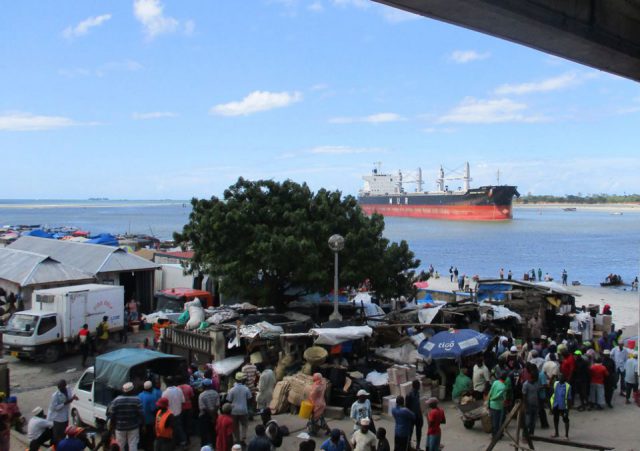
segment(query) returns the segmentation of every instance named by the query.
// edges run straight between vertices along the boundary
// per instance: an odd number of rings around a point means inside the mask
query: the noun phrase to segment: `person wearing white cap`
[[[377,437],[369,430],[370,420],[369,418],[365,418],[360,420],[360,429],[356,430],[353,434],[351,440],[353,451],[376,451]]]
[[[360,420],[365,418],[372,419],[372,412],[370,400],[368,398],[369,394],[365,389],[360,389],[357,393],[357,398],[351,406],[350,417],[354,422],[354,430],[357,430],[359,428]]]
[[[38,406],[32,410],[32,417],[29,421],[27,427],[27,437],[29,441],[29,451],[36,451],[48,441],[52,441],[52,434],[53,422],[46,419],[45,417],[43,408]]]
[[[144,390],[137,395],[141,402],[144,419],[143,435],[141,438],[141,443],[145,451],[152,451],[155,438],[155,427],[154,427],[157,408],[156,403],[161,396],[159,389],[154,389],[153,384],[150,380],[144,382],[143,386]]]
[[[115,426],[115,433],[116,439],[122,448],[127,444],[130,450],[137,450],[139,439],[139,428],[144,423],[144,419],[141,400],[134,393],[134,386],[132,382],[128,382],[123,385],[122,390],[123,394],[115,398],[108,407],[107,411],[107,415]]]
[[[630,399],[631,393],[638,390],[638,361],[636,357],[638,355],[633,351],[629,352],[627,360],[625,364],[625,375],[626,397],[626,404],[630,404]]]

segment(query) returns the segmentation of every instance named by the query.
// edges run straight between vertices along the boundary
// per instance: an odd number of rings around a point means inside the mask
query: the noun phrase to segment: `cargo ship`
[[[476,188],[470,188],[471,176],[468,162],[466,163],[463,176],[446,177],[442,166],[436,181],[437,191],[423,191],[422,169],[418,169],[416,178],[406,178],[400,170],[397,174],[385,174],[380,172],[380,163],[377,163],[371,175],[363,176],[364,186],[358,196],[358,202],[363,211],[369,215],[377,213],[387,216],[476,221],[503,221],[512,219],[512,201],[514,196],[520,197],[516,186],[500,185],[483,186]],[[464,186],[452,191],[446,183],[450,180],[462,180]],[[415,183],[416,187],[414,192],[405,191],[404,185],[408,183]]]

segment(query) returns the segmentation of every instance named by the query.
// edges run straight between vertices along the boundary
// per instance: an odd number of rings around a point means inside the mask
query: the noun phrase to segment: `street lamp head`
[[[338,234],[334,234],[329,238],[328,243],[329,247],[332,251],[337,252],[341,251],[344,247],[345,241],[344,237]]]

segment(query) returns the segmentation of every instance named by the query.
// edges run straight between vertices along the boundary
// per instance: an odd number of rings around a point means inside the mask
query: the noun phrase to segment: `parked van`
[[[181,357],[150,350],[137,348],[125,348],[98,356],[94,366],[87,368],[76,384],[73,393],[79,398],[71,403],[71,421],[75,426],[89,425],[100,429],[107,421],[107,408],[110,402],[122,393],[122,387],[125,382],[134,382],[134,394],[142,391],[144,382],[160,377],[175,376],[183,376],[187,374],[187,367],[186,360]]]

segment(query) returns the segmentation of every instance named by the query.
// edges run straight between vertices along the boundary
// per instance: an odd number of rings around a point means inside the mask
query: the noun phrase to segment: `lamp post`
[[[339,313],[338,304],[338,254],[344,247],[345,242],[344,237],[338,234],[334,234],[329,238],[328,243],[329,247],[334,253],[334,309],[332,313],[329,318],[331,320],[342,320],[342,315]]]

